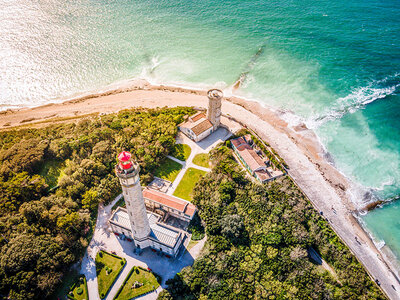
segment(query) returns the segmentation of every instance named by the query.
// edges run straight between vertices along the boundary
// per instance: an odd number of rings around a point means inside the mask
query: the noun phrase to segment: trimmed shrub
[[[83,289],[80,287],[76,289],[76,293],[79,295],[81,295],[83,293]]]
[[[101,250],[99,253],[99,257],[102,258],[103,256],[103,254]]]
[[[100,295],[102,299],[106,296],[105,295],[104,293],[100,293],[102,294]]]
[[[124,259],[123,261],[122,259],[120,262],[121,265],[124,265],[125,263]]]

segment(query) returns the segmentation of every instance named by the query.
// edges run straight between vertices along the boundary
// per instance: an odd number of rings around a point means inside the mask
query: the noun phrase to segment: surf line
[[[244,82],[246,78],[249,73],[254,67],[258,59],[263,53],[265,49],[265,45],[266,44],[262,45],[252,57],[249,62],[244,72],[243,71],[233,85],[232,88],[233,91],[238,89]]]

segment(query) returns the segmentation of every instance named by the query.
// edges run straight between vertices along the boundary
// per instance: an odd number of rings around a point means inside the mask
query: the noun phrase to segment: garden
[[[164,162],[155,170],[154,175],[155,176],[171,182],[173,182],[176,178],[182,168],[181,164],[169,158],[166,158]]]
[[[199,166],[207,168],[210,168],[210,164],[209,155],[208,153],[198,153],[193,159],[193,163]]]
[[[122,270],[126,263],[126,260],[116,255],[111,254],[104,251],[99,251],[96,256],[96,270],[98,282],[98,289],[100,297],[103,299],[111,288],[114,282]]]
[[[131,299],[143,295],[152,291],[158,288],[162,279],[156,274],[144,269],[140,267],[134,266],[129,273],[123,284],[116,295],[115,300],[120,300]]]
[[[68,294],[67,295],[68,298],[72,300],[89,300],[88,293],[86,278],[84,275],[82,275],[78,278],[80,279],[72,285]]]
[[[193,168],[188,168],[182,179],[176,189],[173,195],[180,198],[190,201],[192,200],[192,193],[193,189],[202,176],[204,176],[207,172]]]

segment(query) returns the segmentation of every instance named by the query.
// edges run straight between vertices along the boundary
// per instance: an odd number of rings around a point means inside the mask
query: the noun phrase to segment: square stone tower
[[[214,131],[218,128],[220,124],[221,114],[221,101],[223,97],[223,93],[221,90],[217,89],[212,89],[207,92],[207,94],[209,101],[208,103],[207,118],[210,121],[213,126],[213,131]]]

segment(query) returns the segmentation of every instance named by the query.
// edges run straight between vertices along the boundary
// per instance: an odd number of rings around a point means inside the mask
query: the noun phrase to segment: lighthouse
[[[155,252],[160,252],[164,254],[168,257],[176,257],[184,241],[189,242],[190,238],[185,230],[196,213],[197,208],[189,202],[146,187],[143,191],[140,184],[139,173],[140,169],[138,164],[132,160],[132,156],[129,152],[123,151],[118,156],[118,162],[115,168],[115,172],[121,184],[126,207],[117,207],[113,212],[109,220],[109,223],[114,234],[123,240],[130,242],[134,241],[134,252],[139,253],[144,249],[149,247]],[[181,224],[178,227],[173,224]]]
[[[128,215],[132,230],[132,235],[134,239],[136,246],[142,248],[147,246],[147,239],[151,232],[142,191],[140,183],[139,173],[140,169],[139,165],[133,162],[132,156],[129,152],[123,151],[118,156],[118,163],[115,168],[116,175],[119,179],[121,185]]]

